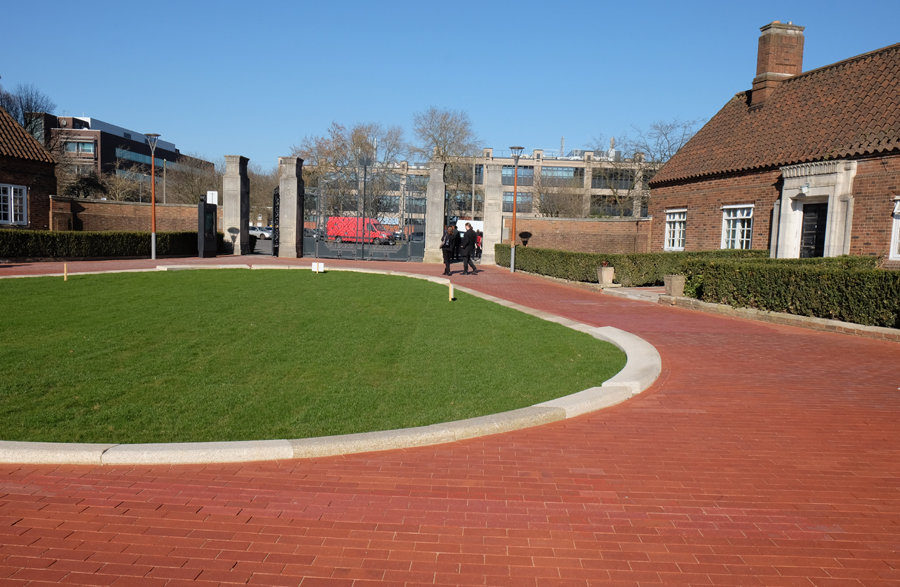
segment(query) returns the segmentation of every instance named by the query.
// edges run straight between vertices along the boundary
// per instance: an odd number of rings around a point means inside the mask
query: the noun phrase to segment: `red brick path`
[[[655,345],[663,357],[663,374],[651,389],[619,406],[565,422],[441,446],[313,460],[201,466],[142,467],[0,466],[0,586],[68,584],[72,585],[159,586],[244,584],[322,586],[408,585],[563,586],[621,585],[900,586],[900,344],[718,317],[592,293],[491,267],[478,276],[453,278],[457,283],[596,325],[612,325],[637,334]],[[69,271],[154,265],[147,261],[70,264]],[[440,274],[441,266],[368,263],[373,266]],[[38,266],[0,267],[0,274],[57,270],[53,263]]]

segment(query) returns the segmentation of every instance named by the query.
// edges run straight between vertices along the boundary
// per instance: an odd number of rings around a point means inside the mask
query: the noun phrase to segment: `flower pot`
[[[605,266],[597,267],[598,280],[600,285],[605,286],[612,285],[614,280],[614,267]]]

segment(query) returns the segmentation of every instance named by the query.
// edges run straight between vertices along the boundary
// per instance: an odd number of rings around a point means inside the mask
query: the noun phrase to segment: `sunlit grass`
[[[425,425],[516,409],[598,385],[624,367],[625,355],[613,346],[583,334],[462,293],[449,303],[445,286],[410,278],[343,272],[269,271],[235,269],[148,273],[51,277],[0,280],[0,293],[7,311],[0,324],[0,440],[130,443],[299,438]]]

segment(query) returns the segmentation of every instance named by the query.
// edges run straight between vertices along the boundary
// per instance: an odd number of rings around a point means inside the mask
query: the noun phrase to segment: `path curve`
[[[450,278],[457,285],[596,327],[615,327],[651,342],[662,358],[661,376],[647,391],[611,408],[541,426],[433,446],[328,457],[261,462],[190,465],[0,465],[0,586],[90,585],[207,586],[232,584],[355,587],[379,585],[461,585],[549,587],[708,585],[835,587],[892,587],[900,583],[900,347],[896,343],[712,315],[589,292],[488,266],[482,275]],[[146,268],[156,264],[141,260],[69,264],[69,271]],[[0,266],[0,275],[62,272],[62,264]],[[414,270],[439,277],[443,266],[416,265]],[[364,267],[364,262],[326,261],[326,267]],[[411,265],[378,262],[378,268],[407,272]],[[264,264],[309,266],[306,261],[260,260]],[[246,259],[218,259],[196,263],[246,263]]]
[[[455,287],[460,290],[481,298],[585,333],[616,346],[626,354],[627,362],[621,371],[600,385],[560,398],[540,403],[533,406],[475,418],[412,428],[301,439],[207,442],[123,444],[0,441],[0,463],[13,464],[144,465],[242,462],[330,456],[433,445],[526,428],[574,417],[618,404],[645,390],[656,380],[661,370],[661,359],[655,348],[645,341],[620,329],[609,327],[598,328],[513,303],[463,287]],[[451,280],[412,272],[387,271],[370,268],[338,268],[332,270],[362,272],[422,279],[449,286]],[[214,267],[168,264],[149,270],[176,271]],[[285,266],[260,265],[228,265],[227,268],[268,269]]]

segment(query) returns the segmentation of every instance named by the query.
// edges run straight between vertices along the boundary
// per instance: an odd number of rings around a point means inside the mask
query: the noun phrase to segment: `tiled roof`
[[[798,75],[783,81],[760,106],[750,108],[750,91],[738,93],[659,171],[650,184],[657,184],[718,174],[788,165],[798,163],[879,153],[900,149],[900,43]]]
[[[12,118],[4,109],[0,107],[0,155],[50,163],[55,163],[54,157],[33,137]]]

